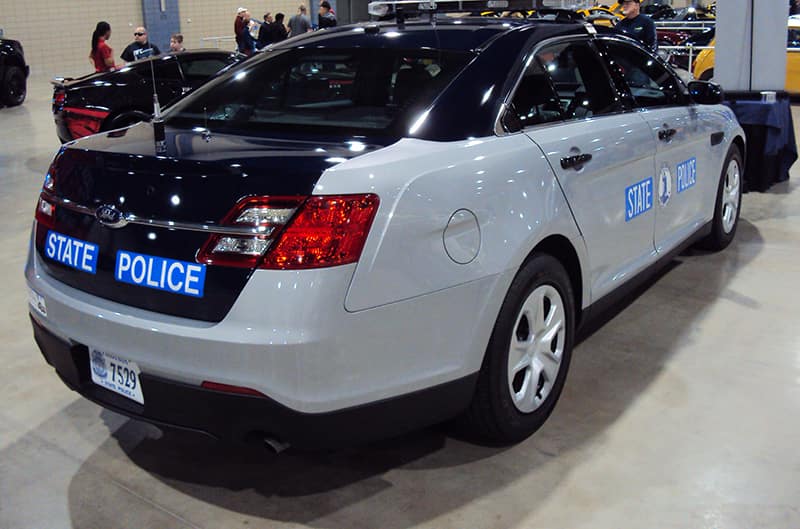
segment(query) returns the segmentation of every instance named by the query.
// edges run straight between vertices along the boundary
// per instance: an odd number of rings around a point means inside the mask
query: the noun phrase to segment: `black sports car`
[[[244,56],[221,50],[200,50],[167,54],[127,64],[114,72],[94,73],[77,79],[57,78],[53,81],[54,87],[52,106],[58,135],[61,141],[65,142],[102,131],[123,127],[149,118],[153,112],[153,77],[155,81],[155,89],[162,107],[168,105],[204,82],[229,65],[239,61]]]
[[[24,102],[26,95],[26,80],[29,74],[29,67],[26,65],[22,46],[18,41],[7,39],[0,39],[0,105],[16,106]]]

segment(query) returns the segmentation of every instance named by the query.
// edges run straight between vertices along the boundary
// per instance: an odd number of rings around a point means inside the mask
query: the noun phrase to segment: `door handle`
[[[659,130],[658,134],[659,140],[669,142],[672,138],[677,132],[677,130],[672,128],[664,128]]]
[[[592,154],[580,154],[561,158],[560,163],[563,169],[568,169],[573,168],[577,170],[581,168],[585,163],[589,162],[592,158]]]

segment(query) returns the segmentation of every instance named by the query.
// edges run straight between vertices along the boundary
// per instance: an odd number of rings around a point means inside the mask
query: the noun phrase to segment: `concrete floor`
[[[66,389],[38,352],[31,336],[22,271],[37,192],[58,143],[49,109],[50,88],[44,79],[33,79],[29,100],[20,108],[0,109],[0,267],[5,271],[0,298],[2,312],[0,361],[0,528],[150,528],[317,527],[335,529],[427,527],[438,528],[795,528],[800,527],[800,314],[796,299],[800,279],[800,165],[789,182],[775,186],[768,194],[746,194],[737,238],[727,251],[713,255],[684,255],[605,325],[577,347],[564,395],[544,428],[524,443],[505,449],[481,447],[452,438],[440,427],[363,448],[335,453],[281,455],[228,453],[204,440],[184,434],[167,433],[104,410]]]

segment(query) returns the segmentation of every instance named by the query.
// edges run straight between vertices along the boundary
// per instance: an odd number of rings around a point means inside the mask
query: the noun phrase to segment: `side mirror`
[[[707,105],[720,104],[724,99],[724,93],[721,87],[717,84],[706,81],[691,81],[688,85],[690,95],[693,101],[700,104],[709,104]]]

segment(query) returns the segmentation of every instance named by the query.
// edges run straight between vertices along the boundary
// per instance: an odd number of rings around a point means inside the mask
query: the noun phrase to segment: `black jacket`
[[[633,38],[641,42],[647,47],[653,50],[657,49],[657,38],[655,24],[648,16],[641,14],[632,19],[625,18],[619,21],[615,27],[618,32],[622,34]]]

